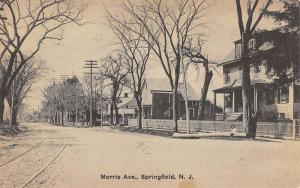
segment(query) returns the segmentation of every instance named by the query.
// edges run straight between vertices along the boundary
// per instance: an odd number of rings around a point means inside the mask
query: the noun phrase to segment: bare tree
[[[4,8],[4,14],[7,20],[1,19],[0,22],[0,28],[1,36],[0,45],[3,47],[0,52],[0,63],[6,56],[9,60],[6,68],[0,64],[3,73],[0,85],[0,122],[3,122],[4,99],[7,95],[13,81],[24,65],[31,59],[32,59],[41,48],[43,43],[49,40],[63,40],[63,29],[65,25],[72,23],[80,24],[85,6],[82,2],[77,7],[78,1],[66,0],[42,0],[33,2],[30,0],[4,0],[3,3],[2,8]],[[20,62],[14,70],[14,63],[17,56]],[[26,46],[32,49],[30,52],[26,52],[26,56],[24,55]],[[34,44],[31,39],[33,35],[38,39]],[[29,46],[27,41],[31,41]]]
[[[266,13],[269,7],[273,0],[266,0],[266,4],[262,7],[260,12],[258,13],[258,17],[254,21],[254,15],[256,11],[258,5],[260,1],[256,0],[252,4],[252,1],[248,0],[247,9],[248,17],[245,25],[244,26],[243,14],[240,0],[236,0],[237,15],[238,19],[238,23],[240,34],[242,41],[242,50],[240,60],[242,64],[242,87],[243,109],[243,124],[245,128],[246,133],[246,137],[255,138],[256,134],[256,119],[257,118],[253,117],[254,113],[253,106],[251,106],[251,90],[250,69],[250,65],[251,61],[249,48],[248,44],[250,39],[252,38],[256,28],[259,23]]]
[[[174,125],[174,132],[178,132],[178,126],[177,122],[178,116],[178,88],[180,72],[180,69],[183,57],[182,52],[182,48],[185,44],[189,36],[197,35],[197,29],[203,26],[203,22],[200,21],[203,16],[206,9],[206,0],[155,0],[153,1],[147,0],[142,3],[134,2],[130,0],[126,0],[123,5],[123,14],[119,15],[111,15],[110,17],[116,22],[122,25],[134,33],[141,36],[144,41],[147,42],[161,64],[165,73],[169,80],[173,95],[172,106]]]
[[[119,123],[119,115],[118,110],[117,103],[122,91],[124,86],[128,86],[129,85],[129,81],[127,77],[128,75],[128,69],[124,68],[127,63],[127,60],[125,56],[119,53],[116,57],[109,56],[103,59],[104,65],[103,63],[101,72],[104,78],[111,80],[108,86],[109,86],[111,90],[111,98],[110,117],[111,125],[114,125],[113,116],[114,118],[114,110],[115,112],[116,121],[115,124],[118,125]]]
[[[122,51],[125,55],[128,61],[126,65],[131,77],[131,88],[134,94],[135,99],[137,103],[138,115],[138,125],[141,130],[142,126],[142,94],[145,81],[144,75],[146,68],[147,63],[150,55],[151,48],[148,43],[144,41],[141,35],[135,33],[122,24],[117,23],[109,14],[108,21],[110,26],[112,30],[120,41],[122,47]],[[140,32],[143,33],[145,28],[140,26]]]
[[[199,37],[196,45],[193,45],[193,42],[191,38],[184,47],[183,51],[184,57],[188,58],[189,61],[194,64],[200,64],[204,67],[205,73],[203,85],[201,92],[200,103],[198,107],[200,107],[199,113],[198,116],[199,119],[202,119],[204,114],[205,104],[209,87],[210,83],[211,80],[213,76],[213,72],[212,69],[216,63],[209,61],[207,57],[206,58],[202,51],[203,42],[200,37]]]
[[[12,112],[11,123],[14,126],[18,125],[17,124],[17,118],[18,112],[23,102],[23,101],[28,95],[31,90],[33,85],[37,80],[37,79],[41,77],[46,70],[46,68],[43,61],[39,60],[40,59],[33,58],[26,64],[22,67],[21,71],[17,74],[15,79],[14,82],[13,87],[10,88],[8,96],[8,101]]]

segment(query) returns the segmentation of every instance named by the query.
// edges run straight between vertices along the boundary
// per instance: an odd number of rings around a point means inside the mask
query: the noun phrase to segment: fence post
[[[296,119],[293,119],[293,139],[296,140]]]

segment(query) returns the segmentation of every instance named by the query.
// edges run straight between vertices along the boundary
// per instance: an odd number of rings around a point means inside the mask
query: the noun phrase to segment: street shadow
[[[258,137],[255,139],[246,138],[245,136],[232,136],[234,137],[221,135],[219,136],[212,136],[206,135],[208,136],[201,136],[200,140],[201,139],[209,139],[216,140],[233,141],[243,141],[260,142],[265,142],[278,143],[282,143],[281,141],[277,140],[274,139],[276,138],[264,138]]]
[[[156,136],[167,137],[173,137],[173,131],[161,130],[144,129],[140,129],[135,127],[120,127],[119,130],[125,132],[139,133],[140,134]]]
[[[159,136],[177,139],[193,140],[198,139],[209,139],[214,140],[233,141],[243,141],[264,142],[279,143],[283,143],[279,140],[276,140],[276,138],[266,137],[258,137],[255,139],[251,139],[244,137],[246,136],[241,136],[213,135],[202,135],[195,137],[181,137],[179,138],[173,137],[173,131],[159,130],[139,129],[135,127],[120,127],[119,130],[125,132],[129,132],[142,134],[146,135]]]

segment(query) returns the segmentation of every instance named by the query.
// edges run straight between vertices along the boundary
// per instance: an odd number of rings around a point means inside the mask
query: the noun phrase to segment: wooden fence
[[[299,120],[294,122],[294,126],[292,122],[258,122],[257,127],[257,135],[270,135],[275,137],[292,136],[300,136]],[[242,122],[234,121],[204,121],[190,120],[190,128],[191,132],[230,132],[234,128],[236,128],[236,132],[243,133],[245,132],[244,126],[243,128]],[[174,125],[173,120],[149,119],[143,119],[143,129],[149,129],[160,130],[171,131],[174,129]],[[187,132],[186,120],[178,120],[178,124],[179,132]],[[137,119],[129,119],[128,126],[135,127],[137,126]]]

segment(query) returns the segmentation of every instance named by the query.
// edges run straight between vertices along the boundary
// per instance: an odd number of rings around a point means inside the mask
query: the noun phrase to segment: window
[[[224,73],[224,78],[225,84],[231,83],[230,82],[230,72],[227,70],[225,70]]]
[[[194,109],[193,108],[189,108],[189,117],[190,119],[194,118]]]
[[[192,106],[197,106],[197,101],[192,101]]]
[[[241,57],[242,47],[241,49],[242,45],[240,44],[236,44],[235,49],[235,57],[237,58]]]
[[[254,50],[256,46],[256,43],[255,39],[250,39],[248,44],[248,48],[252,50]]]
[[[224,97],[224,107],[227,108],[232,108],[232,95],[230,94],[225,94]]]
[[[124,93],[124,97],[127,98],[128,98],[128,93]]]
[[[289,101],[289,88],[287,84],[286,86],[280,87],[278,90],[278,103],[288,103]]]
[[[265,92],[266,100],[266,104],[269,105],[274,104],[275,100],[275,92],[272,90],[266,90]]]

